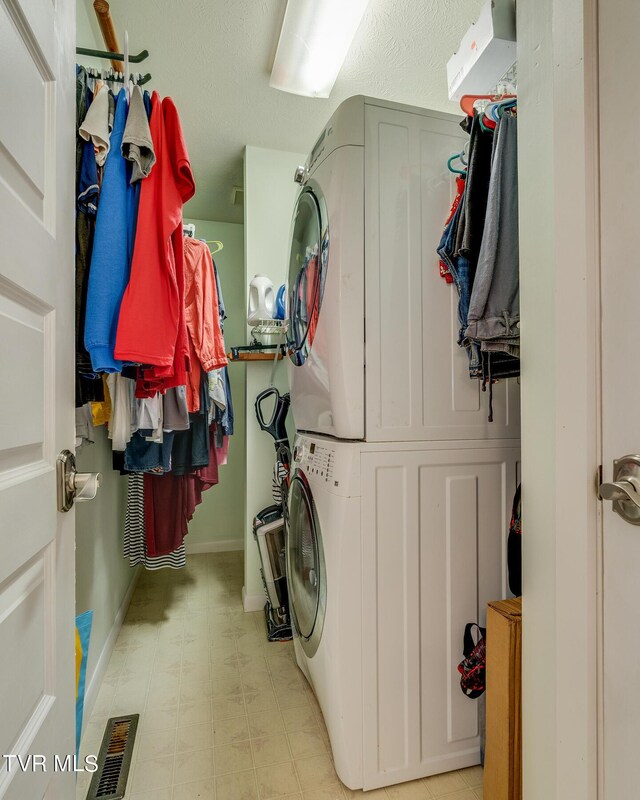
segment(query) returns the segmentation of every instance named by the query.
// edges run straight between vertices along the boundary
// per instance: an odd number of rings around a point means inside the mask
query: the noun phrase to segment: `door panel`
[[[74,515],[56,512],[55,455],[74,442],[73,417],[74,124],[75,120],[73,52],[75,33],[75,5],[68,0],[1,0],[0,5],[0,191],[0,451],[0,705],[0,754],[41,755],[51,758],[75,753],[74,574]],[[74,791],[74,773],[8,770],[7,761],[0,759],[0,799],[35,800],[46,797],[72,798]]]
[[[315,188],[321,215],[324,204],[329,221],[321,231],[323,249],[328,258],[322,286],[322,309],[318,316],[313,343],[302,366],[295,366],[289,360],[288,371],[293,417],[297,430],[319,433],[345,439],[364,439],[364,343],[363,339],[364,305],[364,247],[363,208],[364,160],[362,147],[346,146],[333,151],[314,171],[308,184]]]
[[[606,482],[613,480],[613,460],[628,454],[640,453],[640,421],[638,415],[640,383],[636,366],[638,350],[637,322],[640,303],[640,272],[637,265],[638,186],[640,166],[636,158],[627,159],[621,155],[636,146],[640,112],[637,102],[629,102],[627,82],[621,76],[637,74],[636,33],[640,24],[640,6],[633,0],[601,0],[599,14],[600,62],[600,178],[601,200],[602,386],[603,471]],[[640,692],[637,687],[640,628],[637,587],[640,573],[640,529],[623,521],[613,510],[610,502],[603,502],[603,594],[604,602],[603,635],[604,748],[603,755],[605,800],[636,796],[640,782],[640,762],[637,756],[637,743],[640,732]]]
[[[302,470],[297,470],[292,480],[288,500],[287,569],[290,604],[295,627],[300,638],[300,642],[308,658],[313,657],[319,645],[323,629],[326,600],[326,576],[322,537],[312,494],[306,476]]]
[[[362,457],[362,497],[380,499],[362,506],[362,535],[363,627],[364,784],[367,789],[479,763],[477,704],[470,702],[460,690],[457,665],[461,659],[465,623],[479,621],[484,624],[486,602],[506,596],[506,538],[515,487],[519,449],[484,449],[364,453]]]
[[[453,176],[447,171],[447,159],[461,149],[467,137],[460,130],[457,119],[398,112],[366,105],[365,127],[366,221],[366,441],[482,440],[519,438],[520,432],[519,384],[514,380],[501,381],[494,386],[494,423],[488,423],[488,397],[480,391],[479,381],[469,379],[467,354],[458,345],[457,291],[439,276],[437,249],[452,200]]]
[[[309,181],[298,198],[294,212],[292,239],[288,279],[288,312],[289,324],[287,340],[290,348],[290,358],[297,367],[305,363],[313,344],[322,302],[329,241],[326,207],[320,188],[314,181]]]

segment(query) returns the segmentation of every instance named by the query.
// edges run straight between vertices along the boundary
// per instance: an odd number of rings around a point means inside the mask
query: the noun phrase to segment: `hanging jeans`
[[[443,233],[437,252],[440,258],[446,265],[453,277],[459,294],[458,311],[459,330],[458,335],[458,344],[466,349],[469,361],[469,372],[471,378],[482,377],[482,358],[479,344],[470,341],[465,335],[473,280],[472,267],[471,263],[466,257],[454,254],[457,226],[463,204],[461,201]]]

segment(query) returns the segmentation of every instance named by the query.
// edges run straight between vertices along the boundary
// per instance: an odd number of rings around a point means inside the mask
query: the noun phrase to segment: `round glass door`
[[[321,637],[326,599],[326,582],[322,544],[316,512],[310,490],[305,475],[298,470],[292,480],[289,494],[288,513],[287,570],[290,604],[295,626],[305,651],[310,658],[316,651]]]
[[[323,295],[329,242],[325,203],[319,188],[313,181],[309,181],[299,196],[294,211],[288,281],[288,347],[291,359],[298,366],[304,364],[313,344]]]

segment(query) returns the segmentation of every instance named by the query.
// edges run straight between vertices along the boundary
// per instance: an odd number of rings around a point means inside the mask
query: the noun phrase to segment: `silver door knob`
[[[614,461],[613,482],[607,482],[600,485],[598,494],[601,499],[612,501],[614,511],[631,524],[640,525],[640,455],[628,455]]]
[[[64,512],[69,511],[75,502],[80,502],[94,499],[102,480],[102,473],[79,473],[76,468],[75,455],[68,450],[64,450],[58,456],[56,465],[57,471],[57,506],[59,511]]]
[[[304,183],[306,175],[306,171],[305,166],[297,166],[294,176],[294,181],[300,184]]]

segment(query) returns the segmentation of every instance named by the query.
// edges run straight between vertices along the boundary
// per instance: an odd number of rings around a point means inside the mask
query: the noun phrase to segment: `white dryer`
[[[347,442],[326,437],[298,435],[294,447],[288,509],[287,573],[297,661],[315,692],[328,729],[336,770],[341,780],[352,789],[371,789],[477,764],[480,760],[477,704],[460,691],[457,664],[461,658],[465,623],[483,619],[487,601],[506,596],[505,542],[518,466],[519,448],[510,442],[436,443],[425,449],[421,442],[400,445]]]
[[[456,290],[440,278],[436,251],[453,197],[454,182],[446,160],[461,149],[466,139],[457,117],[360,96],[341,103],[318,139],[305,165],[297,170],[296,179],[302,183],[293,218],[288,279],[289,375],[293,416],[297,430],[318,433],[345,439],[373,441],[430,441],[517,438],[519,434],[519,394],[516,382],[504,381],[494,389],[494,423],[487,423],[487,410],[477,381],[469,380],[466,353],[456,345],[458,327]]]

